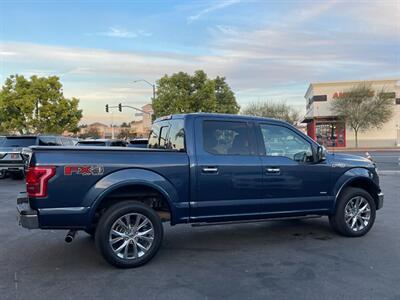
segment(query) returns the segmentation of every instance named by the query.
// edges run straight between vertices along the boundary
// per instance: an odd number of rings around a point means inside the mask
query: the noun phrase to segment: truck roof
[[[210,113],[196,112],[198,113],[177,114],[161,117],[156,119],[155,122],[157,122],[170,119],[182,119],[199,116],[209,117],[216,118],[232,118],[240,120],[253,120],[266,121],[278,123],[288,123],[286,122],[281,120],[270,118],[261,117],[245,115],[230,114],[216,113]]]

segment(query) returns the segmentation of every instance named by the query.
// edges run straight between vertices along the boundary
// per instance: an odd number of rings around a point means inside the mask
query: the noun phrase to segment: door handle
[[[280,168],[272,167],[268,167],[266,170],[267,173],[280,173]]]
[[[218,168],[216,167],[206,167],[202,168],[202,171],[205,173],[216,173],[218,172]]]

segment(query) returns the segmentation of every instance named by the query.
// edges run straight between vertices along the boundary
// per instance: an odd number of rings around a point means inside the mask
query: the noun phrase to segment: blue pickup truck
[[[344,236],[357,237],[366,234],[375,222],[376,211],[383,206],[383,195],[374,163],[363,157],[329,153],[321,146],[289,124],[272,119],[233,115],[195,113],[161,118],[154,122],[146,149],[107,147],[32,147],[27,163],[26,192],[19,195],[17,201],[20,223],[24,228],[57,229],[68,229],[66,241],[72,241],[77,230],[82,230],[94,236],[96,245],[103,256],[112,265],[123,268],[136,267],[148,262],[159,250],[163,237],[163,222],[168,222],[172,225],[186,223],[201,225],[316,216],[328,216],[332,228]]]

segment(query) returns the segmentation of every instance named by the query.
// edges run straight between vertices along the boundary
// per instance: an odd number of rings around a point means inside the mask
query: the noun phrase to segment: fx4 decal
[[[95,175],[93,176],[102,175],[104,172],[104,167],[102,166],[97,165],[93,166],[87,165],[83,165],[79,166],[65,166],[64,169],[64,175],[66,176],[70,176],[74,174],[86,176],[90,176]]]

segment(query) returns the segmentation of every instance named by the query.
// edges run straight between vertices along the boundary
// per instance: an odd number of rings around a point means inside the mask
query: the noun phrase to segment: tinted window
[[[32,137],[33,138],[23,138],[13,137],[9,137],[7,138],[6,138],[2,145],[4,147],[28,147],[36,144],[36,138]]]
[[[299,162],[309,162],[313,161],[311,144],[299,135],[293,131],[287,128],[282,126],[272,125],[268,125],[262,124],[261,127],[262,136],[264,141],[266,151],[266,155],[271,156],[283,156]]]
[[[170,123],[170,128],[169,132],[168,137],[167,149],[172,149],[180,151],[184,151],[185,149],[185,144],[184,125],[184,121],[182,120],[172,120]]]
[[[44,146],[57,146],[61,145],[56,137],[46,137],[43,136],[39,137],[39,145]]]
[[[242,122],[213,121],[204,121],[203,126],[203,143],[204,149],[208,152],[213,154],[228,155],[250,155],[249,138],[248,133],[248,129],[246,123]]]

